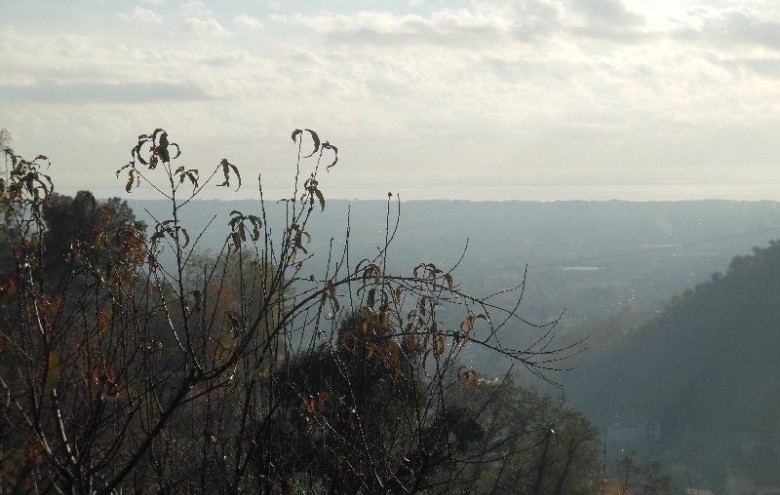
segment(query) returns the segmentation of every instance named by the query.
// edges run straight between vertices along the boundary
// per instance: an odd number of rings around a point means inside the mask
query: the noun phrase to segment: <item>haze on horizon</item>
[[[328,198],[382,199],[388,190],[408,199],[698,199],[707,198],[780,200],[780,4],[772,0],[610,0],[336,1],[200,1],[33,0],[0,3],[0,61],[0,126],[12,130],[16,150],[26,156],[45,153],[52,157],[54,180],[65,194],[88,187],[99,196],[126,195],[113,172],[127,161],[134,137],[161,125],[185,149],[181,164],[206,170],[227,156],[251,178],[261,171],[268,191],[282,195],[294,165],[289,131],[300,126],[314,129],[341,149],[339,166],[321,182]],[[257,197],[250,178],[241,197]]]

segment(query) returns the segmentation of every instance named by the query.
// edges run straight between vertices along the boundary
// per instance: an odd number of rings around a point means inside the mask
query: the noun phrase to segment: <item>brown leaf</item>
[[[4,289],[7,295],[11,296],[15,294],[16,290],[16,283],[14,279],[10,277],[5,280]]]
[[[28,443],[26,447],[26,453],[25,453],[27,461],[32,461],[39,464],[42,460],[43,451],[43,447],[41,443],[37,441],[33,441]]]
[[[397,376],[401,372],[400,368],[401,360],[401,348],[397,342],[393,341],[390,347],[389,354],[389,364],[391,368]]]
[[[101,311],[99,315],[98,324],[98,332],[103,333],[109,326],[111,322],[112,318],[112,310],[107,308]]]
[[[319,392],[317,396],[317,405],[319,409],[323,408],[326,402],[329,395],[327,392]]]
[[[336,295],[336,291],[335,284],[330,280],[329,280],[326,285],[326,289],[329,297],[335,302],[337,302]]]
[[[473,370],[467,370],[464,372],[458,372],[458,376],[462,383],[465,388],[469,388],[478,384],[479,382],[479,375],[477,371]]]
[[[474,324],[475,318],[472,314],[468,314],[465,319],[461,322],[460,326],[461,330],[468,332],[474,329]]]
[[[445,339],[443,336],[439,336],[433,349],[433,353],[434,357],[437,357],[441,356],[444,352],[446,348],[446,344]]]
[[[46,373],[43,391],[46,394],[50,393],[59,383],[61,376],[60,360],[58,354],[51,353],[49,356],[47,366],[47,373]]]

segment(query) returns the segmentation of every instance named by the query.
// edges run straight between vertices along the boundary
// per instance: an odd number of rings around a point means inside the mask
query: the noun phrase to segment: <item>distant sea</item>
[[[366,186],[353,185],[346,187],[340,184],[326,191],[331,198],[352,199],[385,199],[388,192],[399,193],[403,200],[447,200],[502,201],[514,200],[529,201],[551,201],[584,200],[602,201],[615,200],[638,201],[670,201],[715,199],[757,201],[763,200],[780,201],[780,184],[676,184],[530,184],[526,185],[506,184],[467,184],[429,185],[407,184],[389,185],[380,189],[376,185]],[[274,191],[268,191],[269,196],[274,198]]]
[[[320,185],[327,199],[385,200],[389,191],[400,196],[402,200],[531,201],[562,201],[575,200],[598,201],[620,200],[631,201],[674,201],[716,199],[750,201],[780,201],[780,184],[721,184],[707,183],[703,184],[685,183],[655,184],[438,184],[395,184],[389,183],[379,186],[375,184],[345,184],[336,182],[332,185],[323,180]],[[203,199],[252,199],[258,197],[257,188],[246,186],[236,194],[228,194],[224,188],[206,188],[199,197]],[[135,189],[130,197],[126,194],[123,187],[98,188],[94,191],[98,197],[120,196],[124,198],[145,199],[158,198],[149,187]],[[273,186],[263,188],[266,199],[274,200],[291,195],[288,189]],[[74,194],[77,190],[59,190],[66,194]]]

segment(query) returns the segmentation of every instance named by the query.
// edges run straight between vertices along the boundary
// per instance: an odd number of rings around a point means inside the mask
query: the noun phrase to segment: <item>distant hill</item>
[[[753,254],[734,258],[725,274],[715,273],[709,282],[701,283],[672,299],[658,316],[636,329],[597,361],[583,364],[571,382],[571,396],[574,403],[604,426],[628,418],[659,421],[661,426],[661,443],[637,446],[661,456],[665,463],[690,476],[691,472],[701,474],[714,488],[722,483],[729,468],[766,466],[776,468],[780,459],[780,283],[780,242],[774,241],[764,248],[753,248]]]
[[[714,270],[721,270],[736,253],[750,253],[750,248],[780,234],[780,203],[764,201],[752,202],[710,200],[669,202],[583,201],[533,202],[403,201],[400,206],[400,225],[390,253],[392,271],[407,273],[421,260],[446,267],[458,260],[468,238],[468,252],[454,278],[472,293],[489,294],[516,284],[529,264],[529,279],[521,312],[532,320],[546,321],[566,310],[559,332],[563,342],[570,342],[590,332],[594,345],[599,335],[587,329],[601,320],[619,315],[628,322],[645,321],[675,293],[707,278]],[[309,228],[313,239],[310,252],[315,253],[310,265],[313,269],[324,266],[330,241],[333,237],[335,250],[341,249],[349,215],[351,259],[375,255],[384,238],[387,201],[326,200],[324,212],[317,212]],[[198,245],[202,248],[219,249],[228,234],[227,221],[231,210],[258,215],[260,205],[256,200],[228,201],[206,200],[192,202],[180,212],[193,238],[217,215]],[[129,201],[138,217],[153,225],[147,211],[160,220],[167,218],[165,201]],[[285,204],[269,201],[266,205],[269,222],[279,224]],[[499,373],[506,363],[491,360],[482,364],[485,373]],[[531,336],[515,332],[506,337],[519,347]],[[392,222],[398,208],[393,198],[390,204]]]
[[[530,269],[530,281],[525,310],[540,318],[556,314],[567,307],[567,318],[577,321],[594,319],[625,304],[652,310],[680,288],[693,285],[724,265],[737,253],[747,253],[751,247],[780,235],[780,204],[773,202],[710,201],[650,202],[602,201],[524,202],[402,201],[400,226],[391,254],[396,270],[407,270],[423,259],[445,266],[457,261],[468,237],[469,249],[458,278],[474,290],[488,292],[517,283],[527,263]],[[343,239],[350,210],[353,257],[373,255],[384,238],[386,201],[327,200],[323,214],[318,213],[310,226],[313,251],[322,254],[314,263],[327,261],[324,253],[332,237],[338,245]],[[227,236],[227,217],[231,210],[258,214],[259,201],[210,201],[194,201],[180,213],[192,227],[191,236],[218,214],[218,218],[200,242],[202,247],[218,248]],[[166,219],[164,201],[129,201],[138,216],[153,225],[144,210]],[[269,219],[281,218],[283,204],[267,202]],[[393,217],[398,205],[391,203]]]

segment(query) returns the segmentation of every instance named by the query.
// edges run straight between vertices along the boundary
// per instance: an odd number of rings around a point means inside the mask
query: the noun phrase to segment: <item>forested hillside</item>
[[[605,426],[627,418],[660,421],[661,441],[648,449],[660,452],[668,464],[679,472],[697,472],[712,484],[723,482],[727,470],[746,466],[776,466],[780,435],[777,413],[780,407],[780,361],[777,356],[780,341],[780,242],[774,241],[764,248],[754,248],[753,255],[734,257],[725,274],[715,273],[708,282],[702,283],[672,299],[657,317],[636,329],[595,362],[586,360],[571,378],[571,395],[574,402]]]

